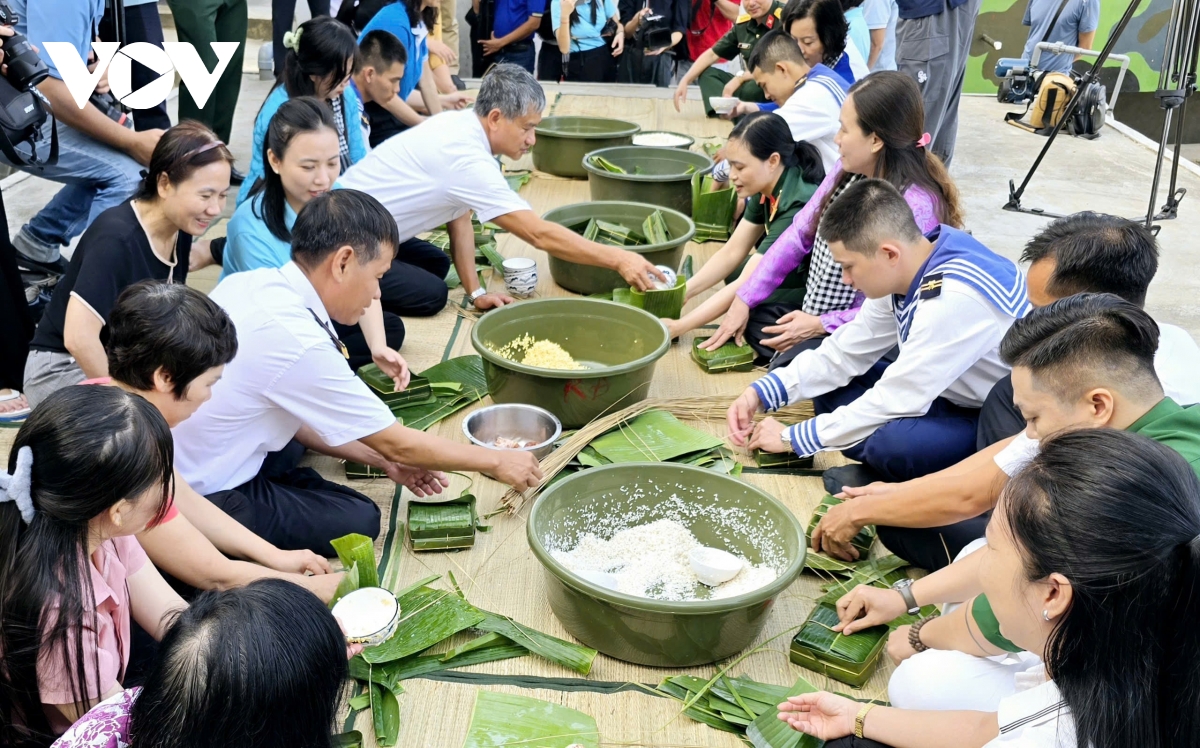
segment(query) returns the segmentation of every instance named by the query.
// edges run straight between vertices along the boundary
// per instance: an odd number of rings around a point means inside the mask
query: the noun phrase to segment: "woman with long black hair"
[[[1113,428],[1070,431],[1042,442],[1040,453],[1008,483],[989,525],[977,582],[989,598],[1003,635],[1043,660],[1017,677],[1017,693],[1001,701],[997,713],[958,711],[910,711],[862,704],[823,691],[795,697],[780,705],[780,717],[797,730],[829,741],[829,748],[888,746],[899,748],[1007,748],[1191,748],[1200,733],[1200,572],[1200,484],[1190,465],[1173,449],[1142,436]]]
[[[617,0],[550,0],[549,8],[558,48],[549,47],[543,52],[538,64],[538,79],[551,81],[564,80],[574,82],[617,82],[618,59],[624,51],[625,39],[625,28],[620,19]]]

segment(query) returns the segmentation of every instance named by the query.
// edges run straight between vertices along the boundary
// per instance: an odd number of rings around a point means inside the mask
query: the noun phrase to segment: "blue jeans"
[[[51,261],[58,259],[60,246],[65,246],[76,236],[82,233],[100,213],[129,199],[141,184],[141,165],[129,156],[59,122],[59,154],[57,163],[51,166],[16,167],[32,175],[63,184],[62,188],[41,211],[22,227],[21,233],[42,251],[34,260]],[[37,145],[37,155],[42,159],[48,154],[50,145],[50,118],[42,127],[43,140]],[[29,144],[23,143],[16,148],[23,157],[29,155]],[[0,153],[0,163],[10,163]]]
[[[504,48],[485,60],[488,66],[499,63],[510,63],[518,65],[532,74],[535,72],[535,50],[533,42],[526,42],[523,47],[519,46],[517,51],[510,51],[513,45]]]

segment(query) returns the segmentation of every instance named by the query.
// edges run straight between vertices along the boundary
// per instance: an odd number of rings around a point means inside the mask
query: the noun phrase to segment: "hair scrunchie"
[[[302,26],[294,31],[285,32],[282,39],[283,47],[298,53],[299,51],[299,44],[303,30]]]
[[[0,489],[5,492],[0,494],[0,503],[15,502],[23,520],[27,525],[32,521],[34,514],[34,508],[31,493],[32,471],[33,458],[32,449],[28,446],[24,446],[18,452],[15,469],[12,475],[0,471]]]

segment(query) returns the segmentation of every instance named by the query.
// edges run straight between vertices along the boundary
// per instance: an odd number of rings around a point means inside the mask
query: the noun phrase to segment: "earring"
[[[1042,616],[1043,614],[1043,619],[1048,623],[1051,619],[1050,614],[1049,616],[1048,610],[1044,610]]]

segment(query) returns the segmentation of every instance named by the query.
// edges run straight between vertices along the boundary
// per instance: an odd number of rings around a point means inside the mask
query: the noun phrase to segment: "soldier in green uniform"
[[[748,60],[755,45],[767,32],[781,24],[783,3],[778,0],[744,0],[741,5],[743,12],[737,19],[734,26],[708,50],[701,54],[680,82],[674,95],[675,106],[678,112],[687,95],[687,87],[698,80],[706,113],[710,117],[716,115],[709,101],[714,96],[734,96],[747,102],[766,102],[765,94],[748,70]],[[744,71],[736,77],[722,70],[711,67],[721,59],[733,59],[737,55],[741,55]]]

